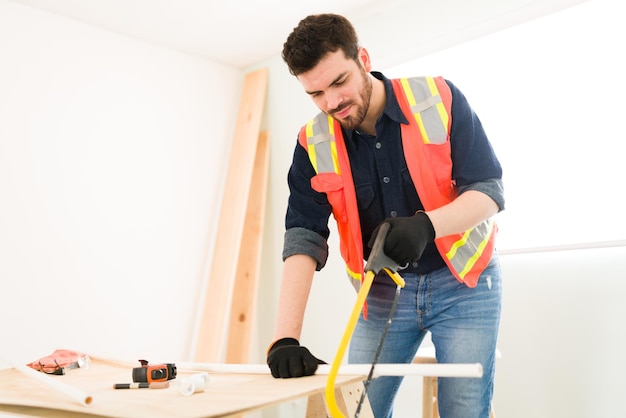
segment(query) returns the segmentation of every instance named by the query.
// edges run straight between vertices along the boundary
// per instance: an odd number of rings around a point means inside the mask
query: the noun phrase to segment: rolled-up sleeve
[[[458,193],[459,195],[469,190],[473,190],[481,192],[489,196],[498,206],[499,211],[503,211],[505,207],[504,190],[503,183],[501,179],[489,179],[489,180],[473,183],[469,185],[465,186],[458,187]]]
[[[284,237],[283,256],[283,261],[290,256],[297,254],[302,254],[309,255],[317,261],[317,265],[316,270],[321,270],[325,265],[328,258],[329,249],[328,248],[327,240],[318,234],[305,228],[296,227],[286,230]]]
[[[288,175],[289,197],[285,220],[285,230],[283,252],[283,260],[292,255],[299,254],[305,254],[314,258],[317,262],[317,270],[323,269],[328,257],[328,247],[327,240],[330,234],[328,223],[332,209],[325,194],[315,191],[311,186],[311,178],[316,174],[311,164],[306,150],[297,143],[294,151],[293,160]]]

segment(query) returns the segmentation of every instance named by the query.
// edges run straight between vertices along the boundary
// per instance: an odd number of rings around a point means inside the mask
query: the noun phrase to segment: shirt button
[[[382,145],[381,142],[376,142],[375,144],[375,148],[377,149],[381,149]]]
[[[383,177],[383,182],[387,184],[388,183],[390,182],[390,178],[388,177]]]
[[[397,212],[394,210],[393,209],[390,213],[390,216],[393,217],[397,217]]]
[[[419,267],[418,266],[418,262],[416,261],[415,261],[412,263],[412,267],[415,268]]]

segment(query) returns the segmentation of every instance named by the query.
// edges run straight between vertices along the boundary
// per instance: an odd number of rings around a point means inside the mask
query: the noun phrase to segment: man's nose
[[[335,110],[339,108],[344,101],[341,95],[337,94],[327,94],[326,98],[327,102],[327,106],[329,110]]]

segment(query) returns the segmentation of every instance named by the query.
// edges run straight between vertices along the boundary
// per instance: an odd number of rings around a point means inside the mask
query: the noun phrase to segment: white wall
[[[127,357],[163,360],[189,357],[195,324],[195,311],[206,277],[231,140],[239,98],[242,72],[210,61],[124,37],[45,12],[0,0],[0,299],[0,353],[30,361],[59,347]]]
[[[624,388],[626,337],[622,324],[626,311],[623,295],[626,291],[623,269],[626,247],[503,255],[502,262],[504,280],[503,311],[499,344],[503,356],[498,362],[496,378],[495,409],[499,416],[511,418],[541,417],[602,418],[618,418],[626,416],[626,407],[621,397]]]

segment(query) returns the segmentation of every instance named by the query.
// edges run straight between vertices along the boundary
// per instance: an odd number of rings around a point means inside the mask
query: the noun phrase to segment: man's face
[[[363,60],[360,53],[359,62],[346,58],[343,51],[339,50],[328,54],[312,69],[296,77],[313,100],[320,110],[336,119],[346,129],[356,129],[361,125],[367,114],[369,107],[372,90],[372,83],[368,73],[368,59]]]

